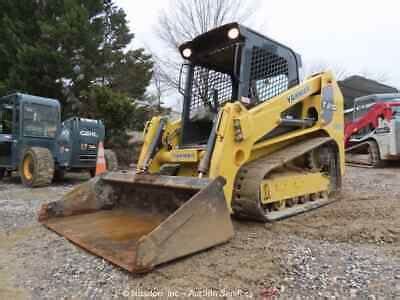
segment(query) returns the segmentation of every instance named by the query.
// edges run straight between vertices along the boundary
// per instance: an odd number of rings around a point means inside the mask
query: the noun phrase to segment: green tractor
[[[18,171],[24,185],[30,187],[37,187],[49,185],[54,180],[62,180],[66,171],[88,171],[94,177],[96,165],[99,142],[104,140],[105,130],[103,123],[99,120],[86,119],[74,117],[61,122],[61,113],[60,104],[58,100],[17,93],[0,98],[0,179],[14,171]],[[106,169],[113,170],[118,169],[118,165],[115,153],[110,150],[105,150]]]

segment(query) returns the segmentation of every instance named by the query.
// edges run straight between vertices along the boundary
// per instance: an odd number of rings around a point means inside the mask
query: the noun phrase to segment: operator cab
[[[45,98],[19,93],[15,93],[0,98],[0,168],[5,168],[16,169],[22,150],[29,146],[45,147],[52,150],[54,146],[54,142],[59,128],[60,116],[60,105],[58,101],[54,99]]]
[[[359,118],[365,114],[375,103],[384,102],[400,102],[400,94],[398,93],[394,93],[390,94],[374,94],[357,98],[354,101],[353,116],[353,121],[357,120]],[[397,112],[397,108],[395,111]]]
[[[240,101],[249,108],[268,100],[278,95],[299,83],[299,75],[298,71],[301,64],[301,57],[289,48],[236,23],[231,23],[208,32],[180,46],[179,49],[182,56],[186,61],[185,68],[184,100],[182,116],[183,128],[181,139],[181,147],[188,147],[206,144],[213,126],[213,122],[220,108],[228,102]]]

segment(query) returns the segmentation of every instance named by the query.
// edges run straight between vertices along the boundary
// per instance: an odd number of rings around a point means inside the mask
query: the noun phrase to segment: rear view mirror
[[[184,95],[185,93],[185,81],[183,81],[183,75],[184,77],[187,73],[190,66],[189,64],[185,63],[186,64],[182,64],[180,70],[179,77],[178,90],[180,94]]]

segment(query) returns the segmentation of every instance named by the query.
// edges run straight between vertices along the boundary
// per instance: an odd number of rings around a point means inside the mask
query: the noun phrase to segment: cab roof
[[[3,102],[10,99],[15,99],[16,102],[21,103],[26,103],[24,102],[30,103],[41,104],[46,106],[50,106],[59,108],[60,106],[60,102],[56,99],[48,98],[37,96],[21,93],[12,93],[14,94],[7,95],[0,98],[0,102]]]
[[[197,36],[192,40],[186,42],[179,46],[179,50],[182,56],[182,51],[187,48],[193,49],[193,58],[196,59],[196,53],[200,53],[204,51],[215,49],[239,42],[244,42],[252,44],[254,43],[261,44],[265,44],[270,47],[275,49],[278,52],[283,52],[291,56],[295,57],[298,67],[302,66],[301,56],[290,48],[272,39],[257,32],[238,23],[235,22],[223,25]],[[239,29],[239,37],[232,40],[228,38],[228,31],[234,28]]]
[[[366,102],[387,102],[394,101],[392,102],[399,101],[400,101],[400,93],[392,93],[388,94],[374,94],[361,97],[355,99],[355,103]]]

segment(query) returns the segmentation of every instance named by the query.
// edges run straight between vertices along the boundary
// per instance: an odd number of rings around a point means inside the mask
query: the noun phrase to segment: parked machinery
[[[355,100],[353,109],[351,113],[351,117],[347,119],[345,127],[346,162],[353,165],[372,167],[382,167],[389,161],[400,160],[400,94],[378,94],[361,97]]]
[[[61,123],[60,104],[58,100],[18,93],[0,98],[0,178],[13,171],[18,171],[24,185],[31,187],[45,186],[51,183],[53,179],[62,179],[66,170],[77,171],[88,170],[94,176],[99,141],[104,140],[104,126],[101,121],[74,117]],[[117,166],[115,154],[107,149],[106,154],[110,169],[116,170]]]
[[[230,213],[242,218],[265,222],[278,220],[316,208],[334,201],[333,194],[340,189],[344,163],[343,97],[332,74],[328,72],[315,75],[304,82],[299,81],[300,57],[291,49],[236,23],[232,23],[210,31],[181,46],[180,51],[186,62],[183,66],[185,81],[183,110],[181,120],[172,122],[157,116],[147,123],[144,141],[136,172],[111,172],[87,182],[69,193],[61,200],[43,205],[38,218],[43,224],[84,248],[132,272],[145,272],[160,264],[228,241],[233,235]]]

